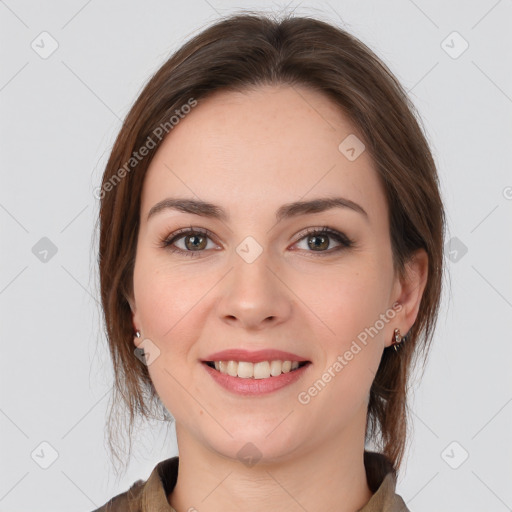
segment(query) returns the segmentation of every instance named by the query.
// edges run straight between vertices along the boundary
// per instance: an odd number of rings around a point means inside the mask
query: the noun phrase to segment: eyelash
[[[323,234],[327,234],[341,244],[333,249],[326,251],[305,251],[311,252],[313,257],[320,257],[330,255],[341,250],[350,248],[354,246],[354,242],[344,234],[327,226],[319,228],[309,228],[299,236],[294,245],[309,236]],[[206,236],[211,239],[215,238],[213,234],[209,230],[202,228],[193,228],[191,225],[190,228],[184,228],[173,233],[167,237],[160,240],[160,247],[164,248],[174,253],[181,253],[188,257],[199,257],[204,250],[192,251],[186,251],[172,246],[178,240],[188,235],[201,235]]]

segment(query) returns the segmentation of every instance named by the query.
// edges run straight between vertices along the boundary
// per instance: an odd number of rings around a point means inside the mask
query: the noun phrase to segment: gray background
[[[166,437],[161,425],[153,424],[136,434],[135,455],[123,480],[115,481],[105,449],[103,432],[112,376],[101,325],[93,231],[99,204],[93,195],[120,124],[144,83],[175,49],[213,20],[242,7],[310,14],[340,24],[369,45],[390,67],[407,89],[420,112],[437,162],[448,215],[447,264],[452,281],[446,285],[434,347],[424,378],[413,380],[411,439],[404,466],[399,476],[398,490],[413,512],[453,510],[499,512],[512,509],[512,379],[511,375],[512,251],[511,235],[512,205],[511,143],[512,109],[511,37],[512,1],[345,1],[289,3],[192,0],[188,3],[81,0],[45,2],[0,1],[1,65],[0,73],[1,137],[0,219],[2,242],[0,271],[1,365],[0,442],[1,446],[0,511],[90,511],[141,478],[146,479],[156,463],[177,453],[174,434]],[[59,45],[52,55],[44,55],[54,41]]]

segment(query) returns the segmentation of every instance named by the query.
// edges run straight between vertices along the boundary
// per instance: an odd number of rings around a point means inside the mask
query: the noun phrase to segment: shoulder
[[[160,462],[156,465],[147,480],[139,479],[126,491],[115,496],[102,506],[91,512],[144,512],[154,510],[163,510],[168,505],[167,496],[173,489],[176,483],[178,470],[179,458],[176,456]]]
[[[410,512],[401,496],[396,493],[397,474],[391,463],[383,454],[376,452],[365,451],[364,456],[364,460],[367,477],[368,485],[373,494],[369,502],[361,509],[357,512]]]
[[[139,512],[141,509],[141,498],[143,489],[146,481],[139,479],[126,491],[115,496],[102,506],[91,512]]]

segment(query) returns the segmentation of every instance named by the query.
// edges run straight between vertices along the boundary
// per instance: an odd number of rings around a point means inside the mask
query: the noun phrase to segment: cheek
[[[157,393],[167,409],[180,418],[186,413],[186,408],[192,406],[182,388],[192,390],[194,375],[190,373],[189,364],[193,358],[193,340],[198,337],[198,330],[201,323],[197,318],[198,307],[194,308],[204,294],[204,290],[198,289],[196,281],[193,286],[178,270],[166,268],[166,264],[141,256],[136,263],[134,271],[134,290],[138,319],[144,330],[144,338],[149,338],[158,348],[158,355],[148,367],[149,374]]]
[[[366,259],[365,264],[358,268],[348,265],[327,273],[323,276],[317,275],[314,280],[314,286],[308,286],[305,281],[300,285],[302,296],[307,298],[307,303],[313,311],[317,312],[320,318],[325,319],[325,323],[330,329],[332,337],[342,341],[348,335],[356,335],[363,329],[377,320],[384,309],[386,303],[387,291],[386,284],[382,277],[384,272]]]
[[[158,393],[168,407],[179,407],[179,403],[173,403],[174,397],[183,396],[182,384],[189,388],[194,385],[194,372],[199,370],[197,360],[200,356],[196,341],[201,338],[202,327],[206,322],[208,299],[205,295],[219,279],[212,273],[200,273],[191,266],[178,268],[164,259],[149,254],[143,250],[135,265],[134,274],[134,289],[138,320],[144,328],[144,337],[150,339],[159,349],[158,357],[147,369]]]
[[[385,313],[385,303],[386,291],[376,267],[367,266],[364,272],[332,273],[328,288],[309,292],[309,298],[314,299],[312,309],[328,328],[321,330],[328,335],[318,336],[317,343],[323,352],[322,364],[317,367],[302,389],[303,394],[298,397],[301,404],[307,403],[307,409],[313,417],[321,417],[325,419],[324,429],[335,431],[341,423],[349,422],[351,417],[361,410],[366,410],[369,391],[379,365],[383,348],[383,330],[369,334],[369,329],[379,320],[381,313]]]
[[[201,280],[196,278],[190,278],[179,269],[171,268],[153,258],[145,257],[143,253],[136,263],[134,271],[134,292],[139,318],[146,331],[146,333],[163,342],[174,338],[179,331],[184,319],[193,312],[194,305],[198,303],[204,293],[203,285],[199,286]]]
[[[363,269],[348,265],[315,282],[317,286],[307,288],[302,285],[301,292],[304,297],[308,297],[307,303],[322,322],[319,325],[324,334],[318,344],[323,346],[325,360],[324,367],[318,372],[327,371],[344,377],[337,380],[332,389],[339,388],[344,393],[366,388],[370,386],[379,364],[384,346],[384,333],[389,331],[389,325],[393,320],[386,316],[387,301],[389,293],[384,275],[385,269],[366,257]],[[355,393],[354,398],[361,393]]]

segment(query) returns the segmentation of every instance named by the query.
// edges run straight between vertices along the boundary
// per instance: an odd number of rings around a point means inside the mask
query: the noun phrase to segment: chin
[[[237,431],[230,429],[233,439],[226,435],[220,438],[206,440],[213,451],[226,458],[239,461],[248,467],[251,467],[257,464],[283,462],[292,457],[301,443],[298,441],[296,436],[291,436],[286,433],[276,431],[269,435],[267,434],[273,429],[258,429],[254,428],[250,429],[245,428]]]

